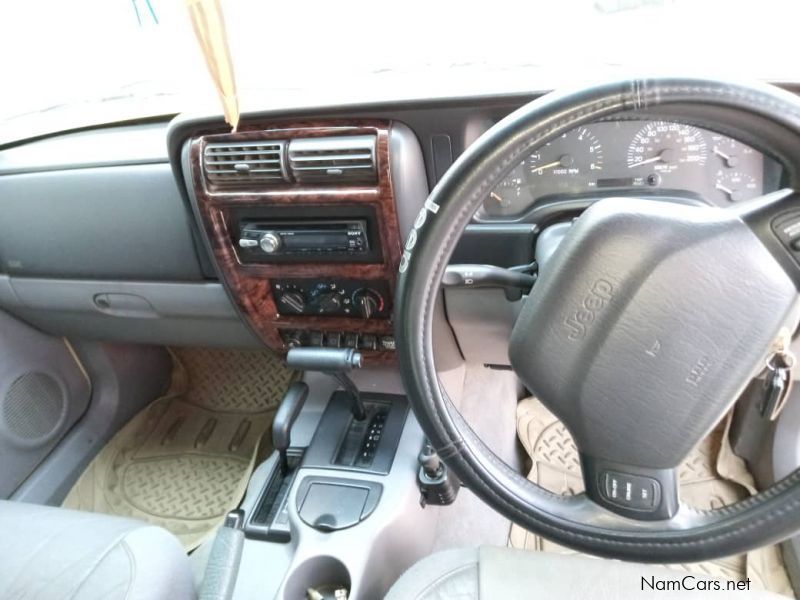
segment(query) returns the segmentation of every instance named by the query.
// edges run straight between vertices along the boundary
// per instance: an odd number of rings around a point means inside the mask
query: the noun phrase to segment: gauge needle
[[[539,166],[534,165],[532,168],[532,172],[538,172],[555,167],[560,166],[565,167],[571,167],[574,161],[570,155],[562,155],[558,160]]]
[[[716,189],[724,192],[728,197],[731,202],[738,202],[743,198],[743,194],[738,190],[729,188],[719,183],[715,184]]]
[[[661,160],[661,156],[659,155],[654,157],[647,159],[631,164],[628,165],[629,168],[633,168],[644,165],[659,161]]]
[[[718,147],[714,146],[713,148],[713,152],[725,160],[730,160],[731,157],[728,155],[719,150]]]
[[[713,148],[713,152],[722,158],[730,168],[736,166],[737,161],[736,157],[724,153],[718,149],[715,145]]]
[[[533,171],[541,171],[561,165],[561,160],[557,160],[540,166],[534,166]]]
[[[722,191],[730,196],[734,196],[735,190],[732,190],[723,185],[716,183],[715,188],[721,191]]]
[[[503,204],[503,199],[500,195],[495,192],[490,192],[490,197],[499,203]]]
[[[661,161],[666,163],[670,162],[672,157],[672,153],[669,148],[663,150],[655,156],[648,159],[642,160],[632,164],[628,164],[628,168],[633,168],[652,163]]]

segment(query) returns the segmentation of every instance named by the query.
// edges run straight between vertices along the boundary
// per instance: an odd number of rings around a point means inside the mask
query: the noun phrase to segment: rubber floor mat
[[[517,429],[520,440],[531,460],[531,468],[528,479],[555,493],[569,495],[580,493],[584,490],[577,448],[569,432],[559,420],[537,399],[529,398],[519,402],[517,410]],[[743,461],[733,454],[727,438],[728,421],[719,426],[693,450],[679,469],[681,501],[696,509],[706,510],[734,503],[755,492],[754,482]],[[778,546],[770,546],[742,555],[704,562],[665,566],[701,574],[740,581],[749,578],[761,587],[794,598]],[[510,532],[509,545],[516,548],[550,552],[572,553],[573,551],[549,541],[514,524]]]
[[[299,374],[286,368],[280,359],[269,353],[208,349],[174,349],[171,387],[166,395],[150,404],[120,430],[95,458],[78,480],[63,503],[64,507],[136,518],[168,529],[180,539],[187,551],[193,550],[215,531],[229,511],[238,505],[245,491],[260,446],[271,443],[268,435],[276,408],[288,385]]]

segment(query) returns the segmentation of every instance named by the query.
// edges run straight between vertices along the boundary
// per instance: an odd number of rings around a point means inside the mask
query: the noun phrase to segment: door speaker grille
[[[42,372],[28,372],[16,379],[9,388],[2,402],[2,416],[8,433],[22,441],[29,443],[45,443],[58,431],[66,412],[66,403],[62,389],[54,378]]]

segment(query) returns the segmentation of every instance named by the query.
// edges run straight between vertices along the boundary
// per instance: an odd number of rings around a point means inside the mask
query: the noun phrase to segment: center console
[[[352,374],[360,389],[379,386],[391,393],[360,392],[365,415],[360,420],[354,416],[354,405],[346,390],[338,390],[334,378],[307,371],[303,383],[291,384],[308,396],[291,429],[291,441],[279,433],[278,446],[285,447],[286,463],[282,466],[278,450],[255,470],[240,510],[241,552],[238,567],[231,571],[233,600],[272,598],[283,600],[304,600],[309,597],[356,600],[382,597],[393,581],[412,564],[431,551],[436,529],[437,507],[424,506],[417,483],[418,455],[425,438],[398,385],[393,384],[394,375],[373,371]],[[291,389],[287,394],[289,405],[294,403]]]
[[[215,266],[238,310],[261,340],[279,353],[295,347],[350,347],[361,351],[367,364],[393,363],[395,347],[391,317],[401,246],[398,205],[416,208],[424,198],[411,198],[399,203],[392,171],[402,147],[409,145],[410,130],[386,120],[318,121],[284,122],[245,122],[235,134],[207,127],[187,139],[183,168],[188,181],[193,208]]]
[[[421,149],[415,135],[404,124],[376,118],[350,119],[279,120],[262,117],[243,120],[234,134],[217,120],[187,118],[172,126],[171,145],[182,148],[180,168],[205,252],[237,310],[263,344],[280,353],[331,354],[333,348],[374,368],[353,374],[354,384],[336,372],[343,364],[294,365],[305,374],[303,383],[286,392],[283,426],[273,433],[274,454],[256,469],[241,507],[221,531],[239,540],[236,553],[220,538],[221,559],[208,564],[222,567],[235,599],[275,598],[294,600],[307,599],[309,587],[325,599],[346,588],[350,600],[380,597],[406,568],[431,551],[437,511],[426,504],[417,480],[424,435],[410,411],[397,371],[392,317],[403,233],[409,231],[428,194]],[[364,390],[354,402],[351,391],[357,387]]]

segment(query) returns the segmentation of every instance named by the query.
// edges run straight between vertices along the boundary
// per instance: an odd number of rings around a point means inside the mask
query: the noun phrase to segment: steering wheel
[[[435,188],[417,217],[404,249],[398,288],[397,341],[404,382],[414,411],[435,449],[464,484],[495,510],[526,529],[573,549],[606,557],[649,562],[689,562],[721,557],[779,541],[800,530],[800,470],[760,493],[732,506],[699,512],[679,503],[676,467],[726,413],[744,388],[763,368],[780,330],[797,326],[800,282],[800,253],[791,247],[792,236],[800,237],[800,196],[790,188],[723,209],[613,197],[595,202],[575,222],[527,297],[509,340],[509,358],[518,377],[569,429],[579,450],[586,493],[566,498],[533,484],[499,459],[476,435],[448,399],[437,379],[432,344],[432,320],[443,274],[462,231],[488,194],[503,177],[539,146],[580,125],[607,118],[638,118],[654,109],[686,120],[711,118],[721,128],[757,135],[768,130],[796,145],[800,139],[800,100],[774,87],[694,79],[657,79],[610,82],[590,89],[549,94],[521,108],[491,128],[460,157]]]

